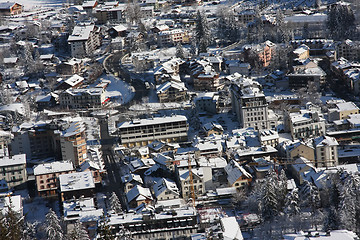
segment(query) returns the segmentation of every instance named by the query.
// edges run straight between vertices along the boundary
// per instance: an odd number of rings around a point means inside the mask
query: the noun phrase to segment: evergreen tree
[[[207,52],[207,49],[210,44],[211,40],[209,25],[207,20],[206,16],[198,11],[197,14],[196,20],[195,37],[199,52]]]
[[[338,229],[339,223],[338,215],[337,211],[335,207],[331,206],[328,211],[327,215],[325,219],[324,227],[325,231],[334,230]]]
[[[178,43],[176,46],[176,57],[179,58],[184,59],[185,57],[185,53],[183,48],[181,44],[182,43]]]
[[[103,215],[98,222],[98,228],[97,230],[99,237],[98,239],[101,240],[114,240],[114,238],[111,231],[111,227],[108,225],[109,221],[104,212],[104,214]]]
[[[320,199],[320,195],[318,190],[315,185],[305,180],[305,181],[301,189],[302,198],[303,200],[304,206],[309,207],[310,207],[313,213],[315,213],[315,211],[318,207],[319,209]]]
[[[25,224],[23,234],[23,240],[31,240],[36,239],[37,229],[39,222],[36,221],[32,223],[28,222],[25,222]]]
[[[54,212],[51,208],[47,214],[46,213],[45,226],[45,230],[47,237],[48,240],[62,240],[64,237],[63,229],[62,229],[60,221],[58,217],[55,212]]]
[[[10,202],[9,206],[6,206],[7,210],[5,216],[0,216],[0,239],[13,240],[20,240],[22,239],[23,231],[23,217],[20,217],[13,209],[13,205],[10,198]]]
[[[353,35],[354,29],[356,28],[355,23],[355,17],[350,5],[350,4],[345,3],[343,2],[339,2],[339,3],[331,5],[328,14],[327,23],[327,27],[329,30],[330,37],[334,39],[335,40],[344,40],[352,37]]]
[[[109,199],[110,203],[111,210],[112,210],[116,213],[122,213],[122,209],[121,204],[115,192],[112,192],[112,194]]]
[[[86,230],[82,224],[78,221],[76,221],[74,225],[74,227],[69,236],[70,239],[73,240],[88,240],[90,239]]]
[[[299,200],[298,191],[299,190],[295,189],[293,190],[287,194],[285,201],[285,206],[284,211],[288,216],[292,216],[297,215],[300,213]]]

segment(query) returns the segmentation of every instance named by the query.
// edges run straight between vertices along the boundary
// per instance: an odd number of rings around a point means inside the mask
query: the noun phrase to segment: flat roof
[[[175,116],[156,117],[155,117],[151,119],[141,119],[130,121],[120,123],[118,126],[119,129],[131,127],[135,127],[151,125],[157,124],[170,123],[183,121],[187,121],[187,120],[186,116],[180,115],[173,115]]]

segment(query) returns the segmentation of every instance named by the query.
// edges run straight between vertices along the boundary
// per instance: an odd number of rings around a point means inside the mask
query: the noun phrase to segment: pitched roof
[[[127,194],[126,197],[127,197],[127,201],[130,202],[136,199],[136,201],[139,201],[147,199],[153,200],[151,193],[149,188],[145,188],[139,185],[137,185],[131,189]]]
[[[225,168],[225,170],[228,175],[227,179],[231,186],[232,185],[239,179],[239,178],[243,176],[247,178],[251,178],[252,176],[241,166],[235,161],[233,160],[231,160]]]
[[[167,190],[173,193],[174,194],[179,195],[179,189],[178,189],[176,184],[174,181],[164,178],[163,178],[159,181],[153,186],[154,194],[156,198],[162,193]]]

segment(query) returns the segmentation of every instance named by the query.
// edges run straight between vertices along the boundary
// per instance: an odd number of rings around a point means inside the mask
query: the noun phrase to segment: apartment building
[[[187,117],[180,115],[176,115],[172,116],[160,117],[155,117],[151,119],[139,119],[121,123],[118,126],[118,133],[121,144],[126,147],[145,146],[156,140],[160,141],[173,142],[178,142],[187,141],[187,136],[188,128]]]
[[[319,137],[314,139],[313,142],[315,150],[315,166],[318,167],[333,167],[338,165],[338,145],[339,145],[337,141],[334,137],[326,136],[321,136]]]
[[[75,198],[78,199],[82,197],[85,198],[93,198],[95,194],[95,185],[93,177],[91,172],[73,172],[75,173],[71,173],[59,175],[59,185],[60,195],[61,201],[70,200]]]
[[[78,26],[75,26],[72,33],[69,37],[68,40],[69,45],[70,43],[72,57],[83,57],[92,55],[94,52],[101,44],[100,28],[94,25],[82,25]]]
[[[185,87],[185,83],[181,82],[177,82],[171,81],[170,82],[166,82],[158,86],[157,87],[156,91],[160,103],[171,102],[182,102],[186,100],[187,96],[187,88]]]
[[[286,111],[285,113],[284,120],[285,130],[290,132],[293,139],[304,139],[323,135],[325,132],[325,120],[318,111],[313,111],[305,109],[300,109],[299,111],[293,112]]]
[[[14,137],[11,143],[11,150],[12,154],[26,154],[26,159],[42,159],[50,157],[54,157],[59,159],[61,155],[60,151],[59,136],[54,130],[57,127],[49,123],[39,122],[35,123],[24,123],[19,126],[12,129],[12,133]]]
[[[107,100],[105,96],[105,90],[102,88],[87,88],[85,89],[68,89],[64,91],[59,94],[59,102],[61,107],[66,108],[72,109],[87,108],[100,108],[105,104]]]
[[[196,109],[199,114],[208,114],[206,113],[212,114],[216,114],[219,110],[219,95],[216,94],[218,93],[212,92],[207,92],[205,93],[199,93],[195,99],[195,103]]]
[[[249,78],[245,78],[233,83],[230,88],[231,96],[232,109],[236,114],[241,127],[244,128],[252,127],[256,130],[267,129],[269,128],[268,109],[268,104],[262,91],[261,85],[257,82]]]
[[[60,139],[62,158],[64,160],[68,160],[73,163],[75,167],[79,167],[87,158],[86,140],[85,127],[84,123],[79,121],[71,123],[65,130],[61,132]]]
[[[12,188],[18,186],[26,182],[27,180],[26,162],[26,158],[25,154],[19,154],[10,157],[8,156],[4,156],[0,158],[0,180],[5,180],[7,183],[7,187]]]
[[[188,41],[187,34],[184,30],[180,29],[171,29],[173,30],[162,31],[158,33],[158,41],[159,45],[163,46],[170,45],[175,45],[178,43],[183,43]]]
[[[203,168],[194,168],[190,171],[192,172],[193,184],[195,196],[196,197],[202,196],[205,192],[205,185]],[[188,169],[182,170],[178,170],[177,168],[179,183],[180,183],[182,198],[187,199],[191,198],[191,189],[190,176],[190,172]]]
[[[194,208],[190,207],[184,207],[186,208],[164,209],[161,211],[156,211],[151,214],[149,212],[139,211],[135,213],[127,213],[123,215],[110,215],[108,223],[112,230],[113,235],[117,234],[124,228],[131,233],[131,238],[135,240],[158,239],[170,240],[173,239],[190,239],[192,234],[198,233],[198,216]]]
[[[334,104],[334,108],[331,108],[327,111],[329,111],[328,117],[329,115],[329,121],[343,120],[346,119],[350,118],[351,115],[354,115],[359,114],[359,109],[355,103],[351,102],[341,102]]]
[[[34,173],[38,195],[44,197],[57,196],[58,185],[58,178],[60,175],[74,172],[74,167],[71,161],[63,161],[61,162],[56,162],[41,164],[34,167]]]

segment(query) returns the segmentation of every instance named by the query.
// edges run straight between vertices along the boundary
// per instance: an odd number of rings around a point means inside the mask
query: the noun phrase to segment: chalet
[[[176,82],[172,81],[170,82],[166,82],[158,86],[157,87],[157,94],[160,103],[169,102],[183,102],[187,97],[187,88],[185,87],[185,83],[181,82]]]
[[[56,66],[56,72],[63,75],[73,75],[79,73],[83,70],[84,66],[82,60],[73,58],[74,59],[68,60],[70,61],[63,62]]]
[[[225,170],[227,174],[228,178],[227,176],[228,183],[230,187],[236,187],[238,191],[239,190],[244,187],[248,185],[252,180],[252,178],[251,174],[246,171],[243,167],[239,165],[236,161],[232,160],[231,160],[225,168]]]
[[[83,84],[84,80],[84,78],[76,74],[74,74],[74,75],[59,83],[59,84],[56,88],[56,90],[64,90],[72,88],[78,88]]]
[[[143,183],[143,181],[140,175],[131,173],[126,175],[125,175],[121,177],[121,180],[124,186],[124,192],[127,193],[135,186],[138,185],[142,185]]]
[[[139,206],[144,203],[146,205],[152,202],[153,200],[153,198],[151,192],[149,188],[145,188],[139,185],[137,185],[129,191],[126,195],[127,201],[130,208],[135,208]]]
[[[157,182],[153,187],[153,190],[155,198],[159,201],[163,200],[178,199],[180,196],[179,190],[175,182],[172,181],[168,179],[163,178]]]
[[[209,136],[213,134],[220,135],[222,135],[224,130],[222,126],[221,125],[217,123],[211,122],[212,123],[207,123],[203,125],[203,131],[205,132],[206,136]]]
[[[115,26],[109,29],[108,31],[109,35],[113,38],[120,37],[126,37],[127,35],[127,27],[124,25],[120,24],[120,25]]]
[[[17,15],[23,12],[23,6],[15,2],[11,2],[7,1],[8,2],[1,2],[0,5],[0,16],[4,16]]]

